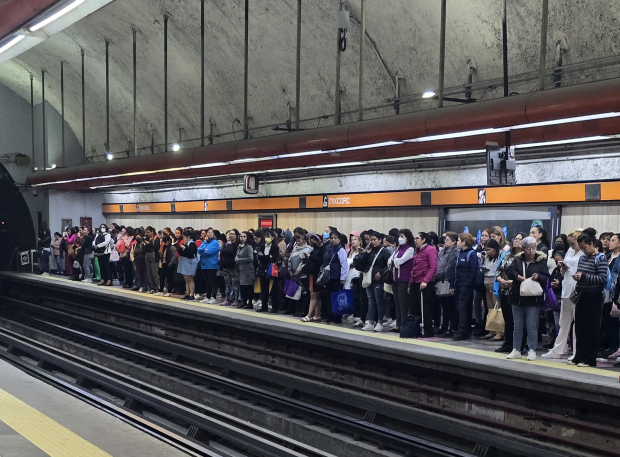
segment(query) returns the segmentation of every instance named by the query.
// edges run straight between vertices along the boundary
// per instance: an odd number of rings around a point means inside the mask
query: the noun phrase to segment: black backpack
[[[421,322],[422,320],[420,316],[416,316],[409,314],[402,323],[400,329],[400,338],[418,338],[421,334]]]

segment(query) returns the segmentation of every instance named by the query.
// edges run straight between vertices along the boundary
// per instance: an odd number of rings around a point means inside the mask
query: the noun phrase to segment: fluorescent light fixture
[[[56,164],[54,163],[52,164],[51,165],[51,169],[55,169],[56,168]]]
[[[234,164],[245,163],[256,162],[260,161],[273,160],[278,158],[278,156],[266,156],[268,157],[251,158],[241,159],[237,159],[229,162],[226,164]]]
[[[469,155],[486,152],[486,149],[478,149],[476,150],[460,151],[442,152],[423,154],[418,155],[417,158],[430,158],[451,157],[456,156]]]
[[[114,157],[113,153],[109,152],[107,152],[106,155],[106,159],[108,160],[112,160]]]
[[[307,168],[315,169],[324,168],[343,167],[359,165],[363,165],[367,162],[358,161],[356,162],[340,163],[319,165],[310,167]]]
[[[530,143],[514,145],[515,149],[531,148],[545,146],[549,146],[578,143],[605,140],[613,138],[613,136],[594,136],[590,137],[577,138],[573,139],[561,140],[535,143]]]
[[[42,28],[66,14],[74,9],[86,0],[74,0],[74,1],[58,11],[45,19],[37,23],[29,28],[30,31],[33,32]]]
[[[172,149],[174,152],[178,152],[179,151],[181,147],[179,143],[176,142],[172,144]]]
[[[38,171],[38,167],[34,167],[34,171]]]
[[[21,41],[25,38],[25,35],[17,35],[0,48],[0,53],[2,53]]]
[[[609,118],[618,117],[620,116],[620,112],[608,112],[604,113],[567,118],[545,121],[519,125],[510,127],[512,130],[532,128],[551,125],[555,125],[575,122]]]
[[[407,143],[423,142],[440,140],[473,136],[480,135],[497,133],[506,132],[510,130],[510,128],[506,127],[504,128],[490,128],[467,131],[436,135],[427,136],[413,139],[402,140]]]
[[[191,169],[207,168],[228,165],[228,163],[226,162],[216,162],[212,163],[208,163],[199,165],[195,165],[188,167]]]
[[[434,97],[436,94],[434,90],[426,90],[422,95],[422,97],[423,99],[430,98]]]
[[[343,148],[332,150],[335,152],[342,152],[354,150],[359,150],[372,148],[379,147],[383,147],[387,146],[403,144],[403,142],[399,141],[388,141],[384,142],[376,143],[364,145],[345,148]],[[328,151],[331,152],[333,151]]]
[[[301,152],[297,153],[293,153],[283,154],[276,157],[281,158],[285,158],[298,157],[314,155],[322,154],[327,153],[332,151],[327,151],[317,150],[315,151]]]

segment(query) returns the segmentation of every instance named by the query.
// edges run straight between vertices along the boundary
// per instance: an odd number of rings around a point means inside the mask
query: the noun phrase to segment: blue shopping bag
[[[342,289],[338,291],[331,294],[331,302],[332,312],[334,316],[341,316],[345,314],[352,314],[354,310],[353,305],[353,295],[352,290]]]

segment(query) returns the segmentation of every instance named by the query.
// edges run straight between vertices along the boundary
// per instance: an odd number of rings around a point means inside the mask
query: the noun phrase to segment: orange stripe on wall
[[[102,207],[102,213],[110,213],[108,214],[120,213],[120,205],[114,204],[103,204]]]
[[[166,213],[171,212],[171,203],[141,203],[137,205],[138,207],[138,212],[143,213],[155,213],[153,212]]]
[[[468,205],[474,205],[478,204],[478,193],[477,189],[456,189],[452,190],[444,190],[432,191],[431,202],[433,206]]]
[[[579,184],[538,185],[523,187],[513,187],[487,188],[487,204],[537,203],[574,202],[581,202],[585,201],[585,183]]]
[[[212,201],[208,201],[208,211],[226,211],[227,209],[227,204],[226,200],[214,200]]]
[[[175,212],[205,212],[205,201],[188,201],[186,202],[175,202]]]
[[[601,184],[601,200],[620,200],[620,182],[605,182]]]
[[[310,197],[306,197],[306,208],[314,208],[314,209],[323,207],[323,200],[322,196],[308,196]]]

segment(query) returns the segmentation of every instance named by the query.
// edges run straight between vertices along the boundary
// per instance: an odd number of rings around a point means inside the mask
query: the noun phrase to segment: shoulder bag
[[[363,287],[361,288],[367,288],[372,284],[373,274],[373,270],[375,262],[378,257],[384,248],[382,246],[381,248],[377,253],[374,258],[368,271],[363,274],[361,286]]]
[[[525,297],[537,297],[543,295],[543,290],[541,286],[538,281],[536,281],[531,278],[527,278],[526,280],[521,283],[520,292],[520,296]],[[523,276],[526,277],[526,269],[525,262],[523,262]]]
[[[325,267],[321,267],[321,269],[317,277],[316,284],[322,287],[323,287],[328,284],[330,280],[330,276],[331,264],[338,251],[331,258],[329,263]]]

